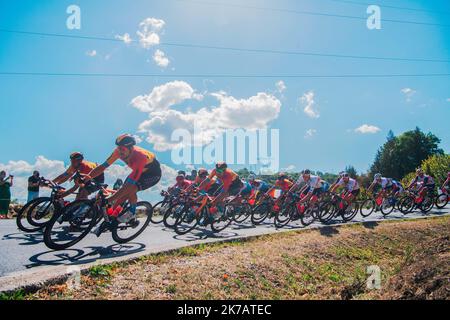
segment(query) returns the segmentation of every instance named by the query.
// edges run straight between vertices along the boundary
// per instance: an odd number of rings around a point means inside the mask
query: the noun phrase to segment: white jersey
[[[424,175],[423,177],[417,176],[417,177],[413,179],[413,182],[420,184],[425,184],[430,185],[434,184],[434,181],[432,177],[428,175]]]
[[[322,186],[322,181],[319,176],[311,175],[310,174],[310,179],[307,181],[304,179],[302,175],[300,175],[296,183],[297,185],[301,185],[299,184],[304,183],[311,189],[321,188]]]
[[[377,182],[379,181],[375,179],[373,182],[375,184],[380,184],[383,190],[384,189],[388,187],[392,186],[392,179],[383,177],[381,179],[381,182]]]
[[[337,184],[339,186],[344,186],[346,190],[352,192],[350,191],[358,190],[359,188],[359,184],[355,179],[349,178],[348,184],[347,182],[346,184],[342,177]]]

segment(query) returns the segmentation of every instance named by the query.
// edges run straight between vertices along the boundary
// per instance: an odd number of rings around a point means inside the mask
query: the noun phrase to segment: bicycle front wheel
[[[179,235],[183,235],[188,233],[192,231],[199,223],[201,215],[197,217],[196,210],[192,207],[183,207],[183,211],[181,212],[174,225],[174,229],[177,234]],[[203,218],[206,219],[206,217]]]
[[[16,218],[16,222],[17,226],[21,231],[29,233],[35,232],[40,230],[45,226],[35,226],[29,223],[27,219],[28,213],[28,211],[32,210],[32,208],[34,208],[40,203],[45,203],[51,201],[51,198],[47,197],[41,197],[36,199],[35,199],[25,204],[18,213]]]
[[[376,204],[374,200],[372,199],[366,199],[366,200],[362,202],[360,209],[360,213],[363,217],[367,217],[371,215],[374,211],[376,207]]]
[[[150,222],[152,217],[153,212],[153,208],[150,203],[145,201],[141,201],[136,204],[136,208],[135,217],[128,221],[124,222],[119,222],[120,217],[130,213],[129,211],[129,207],[122,211],[118,218],[114,223],[111,231],[113,240],[119,243],[126,243],[133,240],[139,236],[146,228]]]

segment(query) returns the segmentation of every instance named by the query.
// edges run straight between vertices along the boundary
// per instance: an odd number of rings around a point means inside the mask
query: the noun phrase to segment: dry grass
[[[92,268],[88,275],[82,276],[82,288],[72,291],[64,285],[48,287],[25,297],[29,299],[317,299],[440,298],[448,299],[450,286],[448,277],[450,221],[448,217],[421,220],[361,225],[269,235],[247,241],[239,241],[185,248],[169,254],[150,255],[133,262]],[[382,290],[366,290],[366,268],[370,265],[379,265],[382,273]],[[435,270],[428,273],[423,270]]]

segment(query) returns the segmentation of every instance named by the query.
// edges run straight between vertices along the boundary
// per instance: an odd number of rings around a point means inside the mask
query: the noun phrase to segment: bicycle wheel
[[[214,217],[214,219],[211,224],[211,228],[213,232],[220,232],[227,228],[231,223],[234,218],[236,207],[233,205],[226,205],[223,213],[218,213],[218,217]]]
[[[405,215],[411,212],[413,209],[415,205],[415,202],[413,197],[406,197],[402,199],[399,205],[400,212],[401,212]]]
[[[163,223],[166,228],[173,229],[177,220],[181,215],[184,209],[185,205],[186,204],[174,204],[176,205],[171,205],[168,210],[164,213]]]
[[[372,199],[367,199],[363,201],[360,207],[360,213],[363,217],[367,217],[371,215],[374,211],[376,207],[376,204],[374,200]]]
[[[192,231],[199,223],[200,219],[205,213],[204,214],[205,208],[203,211],[201,215],[197,217],[195,209],[192,207],[183,207],[183,211],[181,212],[174,225],[174,231],[179,235],[183,235],[188,233]],[[208,217],[204,216],[203,218],[205,219]]]
[[[435,204],[438,209],[442,209],[448,204],[448,200],[449,198],[447,194],[441,194],[437,196],[435,200]]]
[[[44,228],[54,214],[56,210],[55,203],[51,200],[36,203],[28,210],[26,218],[28,223],[33,226],[41,228]]]
[[[330,201],[326,201],[322,204],[321,205],[319,215],[319,221],[323,223],[328,223],[334,216],[337,210],[335,205]]]
[[[313,204],[313,205],[306,209],[304,213],[302,214],[300,214],[300,218],[301,222],[304,226],[308,226],[312,224],[315,220],[315,217],[319,215],[319,207],[315,204]]]
[[[165,214],[169,209],[171,205],[172,204],[168,201],[163,200],[155,204],[155,206],[153,206],[153,213],[151,217],[151,222],[155,224],[159,224],[163,222]]]
[[[130,214],[128,207],[120,213],[117,220],[113,224],[111,231],[113,240],[120,244],[125,243],[131,241],[139,236],[146,228],[150,222],[152,217],[153,211],[152,205],[148,202],[144,201],[141,201],[136,204],[136,213],[134,218],[129,221],[125,222],[119,222],[120,217],[126,214]]]
[[[51,198],[47,197],[42,197],[35,199],[25,204],[18,213],[17,217],[16,218],[16,224],[19,229],[24,232],[30,233],[38,231],[42,229],[43,227],[39,226],[39,227],[32,225],[28,223],[27,216],[28,212],[35,204],[44,202],[51,201]]]
[[[97,223],[99,221],[98,216],[92,201],[88,200],[82,200],[72,203],[67,206],[60,212],[54,215],[50,220],[44,231],[44,242],[49,249],[58,250],[64,250],[74,245],[83,239]]]
[[[419,207],[422,213],[428,213],[433,208],[434,204],[435,201],[434,201],[433,197],[426,196],[423,200]]]
[[[279,228],[286,226],[289,223],[296,212],[293,212],[297,209],[293,206],[288,206],[281,209],[281,210],[276,213],[274,222],[276,227]]]
[[[246,221],[251,215],[252,210],[249,204],[245,203],[237,206],[234,206],[234,210],[233,215],[230,216],[234,222],[238,223],[242,223]]]
[[[342,213],[342,217],[345,222],[351,221],[357,214],[359,210],[359,207],[357,203],[355,202],[353,202],[345,208]]]
[[[381,205],[380,209],[382,213],[385,217],[389,215],[389,214],[393,212],[395,206],[395,202],[393,198],[387,198],[389,199],[384,199],[382,204]]]
[[[268,216],[271,210],[271,206],[268,202],[263,202],[252,209],[251,218],[251,220],[254,225],[258,225],[262,223]]]

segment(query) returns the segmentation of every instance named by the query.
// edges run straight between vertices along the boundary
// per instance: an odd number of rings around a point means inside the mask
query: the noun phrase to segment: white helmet
[[[254,181],[256,179],[256,175],[254,174],[249,174],[248,178],[247,179],[251,181]]]
[[[377,180],[382,178],[382,175],[379,173],[378,173],[374,175],[374,178]]]

